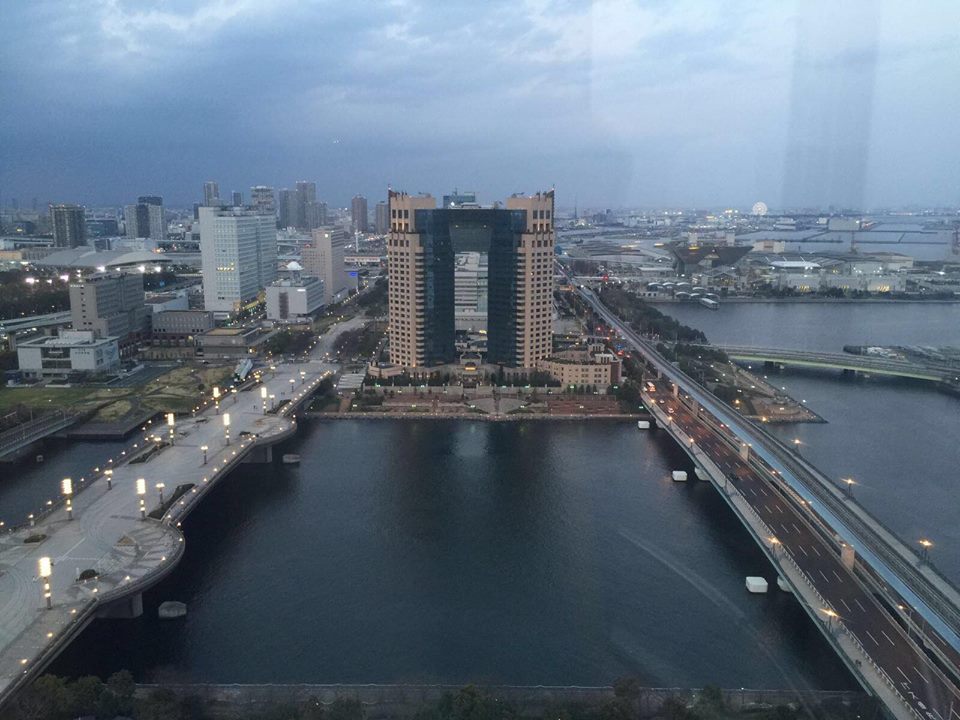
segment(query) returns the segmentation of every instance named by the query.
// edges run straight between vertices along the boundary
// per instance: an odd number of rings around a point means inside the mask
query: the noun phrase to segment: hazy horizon
[[[1,48],[0,194],[29,208],[30,198],[116,207],[145,194],[161,194],[169,206],[187,207],[201,198],[203,181],[217,180],[223,197],[258,184],[292,188],[298,179],[316,181],[320,199],[342,207],[358,192],[376,203],[388,187],[437,195],[455,187],[477,191],[485,202],[556,186],[563,206],[747,208],[760,199],[772,207],[854,207],[955,206],[960,202],[957,56],[960,5],[939,1],[908,7],[896,3],[760,2],[546,2],[432,3],[402,0],[362,3],[179,0],[163,3],[106,0],[85,4],[13,1],[4,10],[8,34]]]

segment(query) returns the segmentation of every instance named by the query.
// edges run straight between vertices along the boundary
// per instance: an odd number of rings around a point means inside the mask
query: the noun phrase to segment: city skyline
[[[734,7],[703,1],[671,7],[615,2],[547,6],[501,3],[479,13],[469,5],[434,7],[414,2],[355,6],[188,2],[160,11],[107,2],[86,10],[13,3],[6,15],[18,30],[0,52],[7,72],[0,79],[8,119],[0,124],[0,190],[5,198],[42,196],[56,202],[123,205],[134,199],[128,189],[165,196],[171,208],[199,201],[198,182],[217,177],[224,193],[261,184],[283,187],[282,177],[316,177],[317,195],[342,208],[357,193],[379,200],[389,183],[413,190],[463,185],[492,198],[554,184],[582,206],[747,207],[760,198],[772,207],[952,205],[960,200],[960,187],[951,166],[960,142],[949,111],[960,94],[952,78],[959,7],[940,2],[909,9],[888,3],[855,3],[838,10],[813,2],[794,7],[751,2]],[[151,76],[150,88],[140,91],[132,78]],[[104,97],[98,87],[119,88]],[[292,70],[278,76],[277,64]]]

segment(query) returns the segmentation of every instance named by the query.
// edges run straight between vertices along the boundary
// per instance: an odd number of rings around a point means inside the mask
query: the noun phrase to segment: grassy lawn
[[[182,412],[188,412],[195,406],[202,393],[208,393],[212,386],[230,380],[233,365],[226,366],[181,366],[140,386],[111,388],[74,386],[62,388],[47,387],[0,388],[0,412],[20,404],[35,408],[60,408],[82,410],[99,409],[94,419],[98,422],[108,422],[120,419],[129,413],[144,410]]]

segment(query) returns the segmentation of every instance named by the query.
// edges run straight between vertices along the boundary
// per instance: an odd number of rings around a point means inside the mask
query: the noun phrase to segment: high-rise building
[[[324,303],[329,304],[341,298],[348,288],[347,278],[344,261],[344,249],[347,239],[347,234],[343,229],[336,227],[324,227],[313,230],[311,244],[302,249],[303,275],[321,278],[324,285]]]
[[[389,230],[390,225],[389,210],[389,205],[383,201],[379,201],[375,207],[375,230],[376,234],[381,235],[386,234]]]
[[[393,191],[389,193],[391,231],[387,243],[390,359],[394,364],[417,369],[456,361],[455,332],[456,319],[455,260],[457,252],[478,252],[487,254],[487,362],[513,367],[533,368],[538,360],[549,356],[552,349],[552,319],[554,244],[554,191],[528,196],[511,196],[503,208],[462,207],[438,209],[432,196],[413,196]]]
[[[243,197],[241,191],[232,191],[232,207],[243,207]]]
[[[119,342],[121,355],[125,355],[147,331],[148,316],[143,285],[143,276],[139,273],[106,272],[90,275],[70,284],[70,304],[73,330],[93,332],[95,337],[116,337]]]
[[[263,214],[276,215],[276,206],[273,187],[259,185],[251,187],[250,192],[250,204],[252,208]]]
[[[282,228],[296,227],[297,215],[297,191],[284,188],[278,191],[278,206],[279,226]]]
[[[162,198],[158,196],[139,196],[137,204],[125,206],[124,217],[127,238],[149,238],[155,240],[163,240],[166,236]]]
[[[351,206],[351,217],[354,232],[364,233],[368,232],[368,210],[367,199],[363,196],[358,194],[352,199]]]
[[[316,183],[307,181],[298,181],[295,186],[296,190],[296,216],[294,225],[299,229],[308,230],[315,228],[318,224]],[[310,224],[312,219],[317,220],[317,224]]]
[[[73,248],[87,244],[87,237],[84,207],[73,204],[55,204],[50,206],[50,215],[54,241],[54,246],[62,248]]]
[[[255,299],[265,286],[275,280],[277,275],[277,238],[275,221],[272,216],[241,208],[219,208],[201,207],[199,211],[201,259],[205,309],[221,315],[235,313],[244,304]]]
[[[219,187],[217,182],[213,181],[206,181],[203,186],[204,196],[203,206],[219,206],[220,204]]]

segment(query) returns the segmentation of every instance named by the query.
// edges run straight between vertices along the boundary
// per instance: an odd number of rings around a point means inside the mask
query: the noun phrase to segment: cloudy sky
[[[356,192],[382,198],[388,185],[413,192],[476,189],[485,201],[555,185],[562,206],[744,206],[762,198],[771,206],[960,204],[960,4],[954,0],[911,2],[640,0],[442,0],[289,1],[285,0],[2,0],[0,61],[0,194],[10,197],[120,205],[140,194],[162,194],[170,206],[199,200],[203,180],[219,180],[222,194],[261,183],[283,188],[300,179],[316,180],[320,197],[341,206]]]

